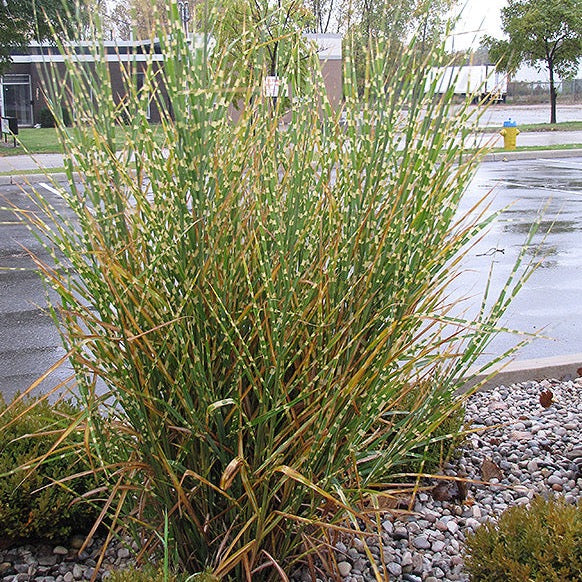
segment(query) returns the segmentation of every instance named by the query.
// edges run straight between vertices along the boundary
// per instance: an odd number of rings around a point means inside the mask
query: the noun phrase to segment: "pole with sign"
[[[1,132],[4,136],[4,141],[6,142],[9,135],[13,135],[13,144],[16,148],[16,135],[18,135],[18,120],[14,117],[0,117],[0,128]]]

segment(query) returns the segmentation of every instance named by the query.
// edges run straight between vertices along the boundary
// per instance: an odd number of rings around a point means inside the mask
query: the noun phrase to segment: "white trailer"
[[[427,90],[441,95],[451,90],[454,94],[466,98],[470,98],[476,102],[488,99],[498,102],[505,101],[507,93],[507,75],[496,70],[494,65],[469,65],[461,66],[435,67],[431,69],[427,82]]]

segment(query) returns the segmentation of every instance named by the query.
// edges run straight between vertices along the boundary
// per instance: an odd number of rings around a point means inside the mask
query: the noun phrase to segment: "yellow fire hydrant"
[[[518,134],[520,133],[516,126],[516,122],[510,119],[504,122],[503,127],[500,133],[504,139],[504,149],[508,150],[512,150],[516,149],[516,139]]]

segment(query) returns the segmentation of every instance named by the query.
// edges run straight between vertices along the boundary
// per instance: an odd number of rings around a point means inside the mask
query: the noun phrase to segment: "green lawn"
[[[564,131],[578,131],[582,130],[582,121],[572,121],[570,122],[564,122],[553,124],[546,123],[538,124],[530,124],[518,125],[519,132],[541,132]],[[480,130],[484,133],[495,133],[501,130],[503,127],[490,126],[492,127],[485,127]]]
[[[47,175],[59,173],[64,173],[66,170],[64,166],[54,167],[42,169],[37,168],[33,169],[21,170],[12,170],[0,172],[0,176],[12,176],[17,175],[19,176],[36,175],[40,173]]]
[[[56,136],[56,130],[52,128],[43,128],[39,129],[20,129],[17,140],[21,145],[15,149],[20,154],[24,148],[31,153],[60,153],[61,149]],[[15,150],[2,149],[0,155],[13,155]]]
[[[15,148],[11,147],[12,143],[12,138],[9,138],[7,147],[0,147],[0,156],[5,156],[26,153],[36,154],[51,153],[61,153],[62,150],[58,141],[55,128],[46,128],[36,129],[26,128],[20,130],[17,139],[20,145]],[[116,142],[121,146],[127,133],[122,125],[116,128]]]
[[[582,144],[578,143],[572,143],[570,144],[557,144],[549,146],[519,146],[514,150],[510,150],[494,148],[490,153],[501,153],[509,151],[544,151],[549,150],[556,151],[561,150],[582,149]]]
[[[21,145],[15,148],[11,147],[0,147],[0,156],[5,156],[18,154],[28,152],[32,154],[53,153],[60,153],[61,149],[56,134],[56,130],[51,128],[44,128],[42,129],[21,129],[18,136],[18,140]],[[582,130],[582,121],[576,121],[574,122],[568,122],[558,123],[554,125],[548,124],[519,125],[520,132],[539,131],[578,131]],[[122,125],[116,128],[116,140],[120,147],[125,138],[125,129]],[[554,146],[551,148],[538,148],[541,149],[569,149],[573,147],[580,147],[579,143],[566,146]],[[496,133],[502,128],[492,127],[482,128],[483,133]],[[12,144],[12,139],[9,139],[8,145]],[[529,148],[518,148],[521,149],[531,149]]]

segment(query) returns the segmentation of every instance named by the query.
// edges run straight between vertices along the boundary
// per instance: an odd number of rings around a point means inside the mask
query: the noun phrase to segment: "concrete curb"
[[[513,384],[528,381],[540,381],[546,379],[555,379],[560,380],[577,378],[582,375],[582,371],[578,372],[582,366],[582,353],[558,356],[511,362],[506,365],[501,365],[489,374],[477,376],[465,385],[464,392],[481,383],[480,390],[486,390],[501,385],[507,386]]]
[[[21,174],[16,174],[4,176],[0,176],[0,185],[21,185],[32,184],[42,182],[66,182],[68,178],[67,174],[62,172],[54,173],[47,173]],[[74,174],[75,178],[78,178],[78,174]]]
[[[495,162],[519,160],[544,159],[553,159],[577,157],[582,156],[582,149],[570,149],[568,150],[547,150],[525,151],[510,151],[492,152],[485,155],[482,161],[485,162]]]

